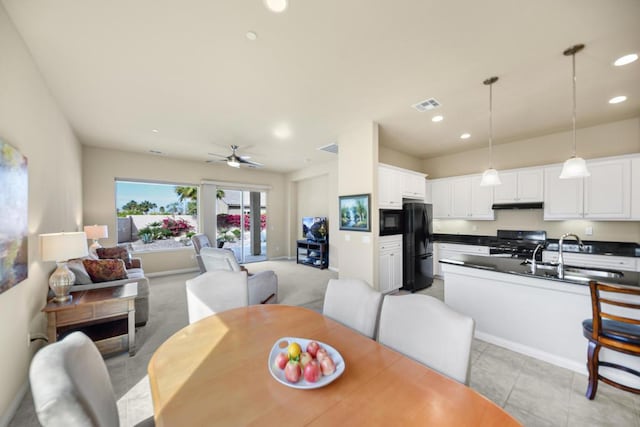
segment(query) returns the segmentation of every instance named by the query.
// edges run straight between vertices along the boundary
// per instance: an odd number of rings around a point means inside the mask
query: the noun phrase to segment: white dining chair
[[[48,345],[37,352],[33,359],[30,367],[29,376],[36,414],[41,425],[47,427],[82,427],[86,426],[107,427],[115,427],[119,425],[119,418],[115,395],[104,360],[93,342],[83,332],[73,332],[60,341]]]
[[[368,337],[374,338],[381,298],[382,294],[369,286],[365,281],[358,279],[331,279],[328,283],[323,306],[323,314]]]
[[[469,381],[471,345],[473,337],[475,324],[473,319],[458,313],[436,298],[424,295],[412,294],[397,296],[388,295],[384,298],[380,315],[378,338],[379,342],[431,368],[460,382],[468,385]]]
[[[246,271],[232,271],[218,270],[205,273],[186,281],[187,304],[189,323],[191,324],[205,317],[230,309],[249,305],[249,297],[247,275]]]

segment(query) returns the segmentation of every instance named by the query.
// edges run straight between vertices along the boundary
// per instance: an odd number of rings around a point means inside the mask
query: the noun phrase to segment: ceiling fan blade
[[[225,158],[225,160],[228,156],[218,154],[214,153],[209,153],[211,152],[207,153],[208,155],[216,157]]]
[[[240,163],[246,164],[250,166],[256,167],[260,167],[264,166],[264,165],[258,162],[248,160],[241,158],[239,158]]]

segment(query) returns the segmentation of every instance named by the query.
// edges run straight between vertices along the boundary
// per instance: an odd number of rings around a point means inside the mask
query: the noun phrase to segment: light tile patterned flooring
[[[600,382],[596,400],[590,401],[584,397],[587,384],[586,377],[568,370],[474,339],[472,350],[471,387],[505,409],[527,427],[548,426],[584,426],[640,427],[640,396],[621,391]],[[146,375],[147,362],[155,350],[172,333],[186,324],[186,314],[171,312],[175,305],[163,301],[154,309],[163,311],[164,315],[155,322],[158,329],[142,328],[141,337],[142,347],[134,357],[118,356],[106,360],[117,397],[122,427],[151,425],[152,408]],[[38,426],[29,392],[11,422],[10,427]],[[433,286],[420,292],[443,299],[443,283],[437,279]],[[168,285],[171,280],[185,280],[180,276],[152,279],[152,286]],[[306,307],[321,311],[323,304],[315,302]],[[185,299],[181,291],[174,297]]]

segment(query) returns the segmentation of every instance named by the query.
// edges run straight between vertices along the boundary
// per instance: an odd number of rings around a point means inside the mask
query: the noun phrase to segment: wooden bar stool
[[[630,368],[612,362],[599,361],[599,352],[602,347],[634,356],[640,356],[640,302],[629,302],[620,300],[620,295],[635,295],[640,297],[640,288],[636,288],[614,285],[604,284],[592,281],[590,285],[593,318],[583,320],[583,335],[589,340],[587,365],[589,373],[589,379],[586,397],[591,400],[595,397],[599,379],[612,386],[640,395],[640,388],[635,388],[619,383],[598,373],[601,366],[622,370],[640,378],[640,372]],[[621,309],[610,311],[616,307],[620,307],[632,310],[637,310],[638,317],[632,318],[621,315]],[[599,294],[605,292],[604,297]]]

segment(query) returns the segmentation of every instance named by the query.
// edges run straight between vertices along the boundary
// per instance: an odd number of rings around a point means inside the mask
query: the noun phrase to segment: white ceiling
[[[640,115],[640,60],[623,68],[611,65],[621,55],[640,51],[640,0],[398,0],[290,0],[290,8],[280,15],[267,11],[260,0],[56,0],[1,0],[80,140],[87,145],[143,152],[158,150],[175,157],[206,161],[208,152],[229,154],[228,144],[240,145],[240,154],[249,154],[269,170],[292,171],[310,162],[324,162],[335,157],[316,148],[336,141],[339,134],[365,119],[380,123],[380,144],[422,158],[488,145],[488,88],[481,82],[494,74],[501,79],[494,85],[494,140],[497,144],[571,128],[571,59],[561,53],[575,43],[585,43],[586,49],[577,55],[578,127]],[[409,106],[433,96],[443,105],[433,112],[419,113]],[[273,135],[277,126],[288,126],[292,136],[283,140]],[[629,97],[623,104],[611,105],[606,101],[617,94]],[[430,120],[437,112],[446,118],[438,124]],[[251,42],[244,35],[251,30],[259,37]],[[473,135],[465,142],[458,137],[465,131]]]

